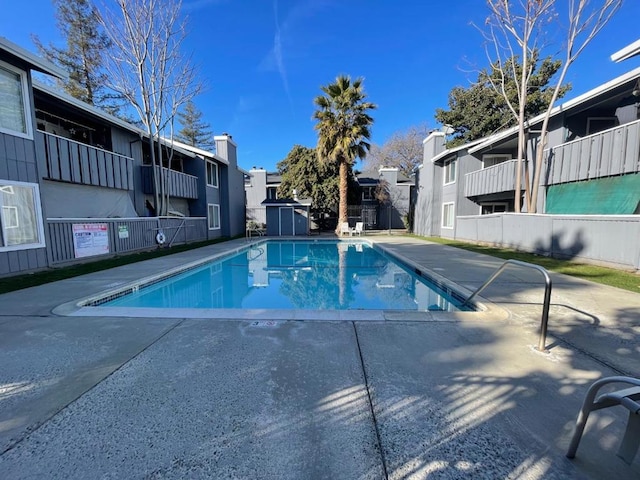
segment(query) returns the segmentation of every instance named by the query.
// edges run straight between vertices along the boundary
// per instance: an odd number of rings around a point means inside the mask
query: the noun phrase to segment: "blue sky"
[[[271,170],[297,144],[313,147],[316,142],[313,119],[313,98],[321,93],[320,86],[332,82],[338,74],[364,77],[369,100],[377,104],[371,141],[381,144],[393,133],[421,123],[436,129],[435,108],[446,108],[449,90],[457,85],[468,85],[476,76],[473,70],[485,67],[488,63],[484,53],[482,36],[470,23],[482,24],[487,14],[484,0],[458,0],[454,2],[363,0],[183,0],[183,8],[189,17],[189,35],[185,50],[192,53],[208,89],[195,100],[215,134],[230,133],[238,145],[239,166],[247,169],[258,166]],[[616,65],[608,59],[612,53],[640,38],[637,21],[640,16],[640,0],[627,0],[620,11],[570,69],[568,79],[574,87],[566,99],[576,96],[640,65],[638,57]],[[34,52],[31,34],[37,34],[44,43],[60,43],[51,0],[30,0],[26,2],[3,1],[3,14],[0,18],[0,35]]]

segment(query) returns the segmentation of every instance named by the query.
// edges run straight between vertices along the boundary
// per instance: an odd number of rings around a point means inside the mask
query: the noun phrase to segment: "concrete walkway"
[[[542,283],[538,273],[511,269],[483,295],[510,312],[496,320],[473,314],[438,314],[428,320],[362,321],[268,321],[155,318],[61,317],[50,313],[58,305],[240,245],[242,239],[0,296],[0,479],[178,478],[377,479],[381,478],[640,479],[640,454],[630,466],[615,455],[626,423],[626,410],[619,407],[593,413],[574,461],[564,456],[587,385],[600,377],[621,374],[640,377],[640,295],[555,274],[546,354],[535,350],[541,313]],[[478,286],[503,262],[497,259],[406,237],[378,236],[370,239],[470,290]]]

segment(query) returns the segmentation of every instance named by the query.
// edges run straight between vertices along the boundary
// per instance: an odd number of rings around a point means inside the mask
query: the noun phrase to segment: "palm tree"
[[[343,222],[347,221],[347,196],[348,174],[356,158],[364,159],[369,148],[370,128],[374,120],[367,112],[378,107],[374,104],[365,101],[366,95],[364,91],[362,77],[351,82],[350,76],[337,76],[335,83],[320,87],[324,93],[313,100],[318,109],[314,113],[313,118],[318,121],[314,128],[318,131],[317,155],[320,161],[339,164],[339,206],[337,232]]]

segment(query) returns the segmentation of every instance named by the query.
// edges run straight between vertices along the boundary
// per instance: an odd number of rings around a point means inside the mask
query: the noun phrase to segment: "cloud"
[[[291,104],[292,103],[286,71],[283,58],[282,43],[282,36],[278,20],[277,0],[274,0],[275,33],[272,51],[277,70],[279,72],[283,85],[284,89]]]
[[[258,70],[269,71],[274,71],[278,73],[281,79],[284,90],[292,104],[285,59],[289,52],[284,50],[286,45],[295,45],[292,32],[297,25],[313,17],[316,12],[333,3],[333,0],[303,0],[298,2],[288,13],[284,21],[280,23],[278,8],[278,1],[274,0],[274,18],[275,22],[274,37],[272,48],[262,60],[258,66]]]

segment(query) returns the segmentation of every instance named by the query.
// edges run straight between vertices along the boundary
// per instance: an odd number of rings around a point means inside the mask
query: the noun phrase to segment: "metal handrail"
[[[507,260],[477,289],[463,302],[463,306],[467,304],[497,278],[510,264],[537,270],[545,277],[545,290],[539,341],[537,349],[543,352],[548,352],[545,347],[548,323],[548,318],[552,286],[552,282],[547,271],[542,266],[516,260]]]

